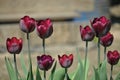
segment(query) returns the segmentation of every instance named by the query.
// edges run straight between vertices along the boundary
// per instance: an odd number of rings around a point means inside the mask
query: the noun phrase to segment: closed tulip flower
[[[118,51],[116,50],[112,51],[108,51],[107,56],[108,63],[112,65],[116,65],[118,62],[120,58],[120,55]]]
[[[28,16],[23,16],[25,17],[21,18],[20,23],[20,28],[23,32],[28,33],[33,32],[36,26],[36,22],[35,19],[31,18]]]
[[[54,61],[54,59],[49,55],[43,55],[41,56],[37,56],[37,60],[38,66],[41,70],[45,70],[46,71],[50,69]]]
[[[37,23],[37,30],[36,28],[38,36],[43,39],[47,38],[52,35],[53,31],[53,25],[50,19],[45,19],[47,20],[42,20]]]
[[[10,38],[12,39],[8,38],[7,37],[6,43],[7,49],[9,53],[14,54],[19,54],[20,53],[22,49],[22,44],[23,46],[22,42],[23,43],[22,39],[18,39],[15,37]]]
[[[94,34],[94,33],[90,27],[89,26],[85,26],[84,29],[81,25],[80,27],[80,31],[81,37],[83,41],[92,41],[93,40],[95,35]]]
[[[110,20],[109,20],[104,16],[99,17],[101,18],[94,18],[94,20],[92,21],[90,21],[92,26],[92,28],[94,31],[96,35],[96,37],[101,37],[107,34],[111,28],[111,24]]]
[[[61,56],[59,54],[58,56],[59,62],[62,67],[64,68],[68,68],[72,65],[73,61],[73,54],[71,54],[68,56],[65,54]]]
[[[106,35],[100,38],[100,42],[102,46],[103,44],[104,47],[108,47],[112,44],[114,37],[111,33],[107,33]]]

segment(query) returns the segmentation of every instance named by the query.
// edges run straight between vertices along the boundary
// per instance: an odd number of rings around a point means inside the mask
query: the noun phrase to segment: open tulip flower
[[[99,17],[101,18],[94,18],[94,20],[92,21],[90,21],[92,26],[92,28],[94,31],[96,35],[96,37],[101,37],[107,34],[111,28],[111,24],[110,20],[109,20],[104,16]]]
[[[14,54],[19,54],[21,52],[22,48],[22,43],[23,43],[22,39],[18,39],[15,37],[10,38],[12,39],[8,38],[7,37],[6,43],[7,49],[9,53]]]
[[[94,34],[94,33],[90,27],[89,26],[85,26],[84,29],[81,25],[80,27],[80,31],[81,37],[83,41],[92,41],[93,40],[95,35]]]
[[[68,68],[72,65],[73,61],[73,54],[71,54],[68,56],[65,54],[61,56],[59,54],[58,56],[59,62],[62,67],[64,68]]]
[[[36,22],[35,19],[31,18],[28,16],[23,16],[25,17],[21,18],[20,23],[20,28],[23,32],[28,33],[33,32],[36,26]]]
[[[51,35],[53,32],[53,25],[50,19],[49,18],[45,20],[40,20],[37,24],[37,30],[36,28],[38,36],[43,39],[48,38],[50,35],[51,37]]]
[[[112,65],[116,65],[118,62],[120,58],[120,53],[116,50],[112,51],[108,51],[107,56],[108,63]]]
[[[50,69],[54,61],[54,59],[49,55],[43,55],[41,56],[37,56],[37,60],[38,66],[41,70],[45,70],[46,71]]]
[[[102,46],[103,45],[105,47],[107,47],[111,45],[113,41],[114,37],[110,32],[108,33],[104,36],[100,38],[100,42]]]

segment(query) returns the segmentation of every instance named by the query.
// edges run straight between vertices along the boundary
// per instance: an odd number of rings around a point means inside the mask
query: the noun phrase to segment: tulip
[[[108,51],[107,56],[108,63],[112,65],[116,65],[118,62],[120,58],[120,53],[116,50],[115,49],[112,53],[112,51]]]
[[[109,20],[104,16],[99,17],[101,18],[94,18],[94,20],[92,21],[90,21],[92,26],[92,28],[94,31],[96,35],[96,37],[101,37],[107,34],[111,28],[111,24],[110,20]]]
[[[67,68],[71,66],[73,62],[73,54],[71,54],[68,56],[65,54],[61,56],[59,54],[58,57],[60,65],[64,68]]]
[[[21,18],[20,23],[20,28],[23,32],[28,33],[33,32],[36,26],[36,22],[35,19],[31,18],[28,16],[23,16],[25,17]]]
[[[84,29],[81,25],[80,27],[80,31],[81,37],[83,41],[92,41],[93,40],[95,35],[94,34],[94,33],[90,27],[89,26],[85,26]]]
[[[8,52],[14,55],[14,62],[15,68],[16,80],[18,80],[18,74],[17,65],[16,58],[16,54],[19,54],[21,52],[22,48],[22,43],[23,43],[22,39],[18,39],[15,37],[10,38],[12,39],[8,38],[7,37],[6,44]]]
[[[51,20],[49,18],[45,20],[40,20],[37,24],[37,33],[40,38],[44,39],[49,37],[49,35],[50,37],[53,32],[53,26]]]
[[[8,38],[7,37],[6,43],[7,49],[9,53],[14,54],[19,54],[20,53],[22,49],[22,44],[23,46],[22,42],[23,43],[22,39],[18,39],[15,37],[10,38],[12,39]]]
[[[37,56],[37,59],[38,67],[42,70],[48,71],[51,67],[54,61],[54,59],[49,55],[44,55],[40,56]]]
[[[108,51],[107,56],[107,60],[108,62],[111,66],[110,79],[111,80],[113,80],[112,74],[113,68],[113,66],[117,64],[120,58],[120,53],[116,50],[112,51]]]
[[[111,33],[107,33],[106,35],[100,38],[100,42],[102,46],[103,45],[105,47],[109,47],[112,43],[114,38],[112,34]]]

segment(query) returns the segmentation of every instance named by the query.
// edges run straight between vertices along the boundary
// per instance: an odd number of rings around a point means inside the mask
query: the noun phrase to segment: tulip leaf
[[[36,74],[36,80],[42,80],[39,70],[39,67],[37,65]]]
[[[13,68],[12,64],[9,59],[5,57],[5,61],[7,69],[10,79],[11,80],[16,80],[16,76],[14,68]]]
[[[65,74],[65,70],[62,68],[58,69],[55,71],[54,79],[52,80],[64,80]]]
[[[26,67],[24,57],[23,59],[23,54],[21,54],[20,59],[22,69],[25,76],[26,77],[27,77],[28,71]]]
[[[99,68],[99,72],[100,80],[107,80],[107,76],[106,65],[107,61],[105,59]]]
[[[32,69],[32,65],[30,65],[28,75],[27,76],[27,80],[34,80]]]
[[[55,73],[57,62],[58,61],[56,61],[52,70],[50,75],[49,80],[53,80]]]

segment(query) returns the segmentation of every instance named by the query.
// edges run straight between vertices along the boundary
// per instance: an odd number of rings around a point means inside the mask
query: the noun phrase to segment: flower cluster
[[[80,31],[81,39],[86,42],[85,60],[84,63],[84,65],[80,59],[79,60],[79,64],[78,68],[72,77],[72,80],[86,80],[87,71],[85,71],[89,69],[87,69],[88,61],[87,63],[88,46],[88,42],[94,40],[94,37],[98,38],[98,69],[96,69],[94,70],[96,75],[93,76],[96,78],[92,80],[97,80],[99,77],[100,79],[99,80],[103,80],[101,79],[107,80],[106,76],[103,78],[100,77],[104,77],[102,76],[101,75],[103,70],[102,70],[104,68],[105,71],[106,67],[106,66],[102,67],[102,69],[101,69],[101,65],[103,66],[103,64],[101,64],[100,56],[100,51],[101,53],[100,47],[100,43],[104,48],[104,61],[107,58],[108,63],[111,65],[111,71],[110,80],[113,80],[112,75],[113,66],[117,64],[120,58],[120,54],[117,50],[111,51],[106,52],[106,48],[110,46],[113,42],[114,38],[113,34],[110,33],[111,25],[111,21],[104,16],[99,17],[101,18],[94,18],[94,19],[90,21],[91,25],[91,28],[88,24],[84,27],[80,25]],[[45,39],[49,38],[52,35],[53,31],[53,25],[52,20],[48,18],[44,20],[36,21],[35,19],[28,16],[24,16],[24,17],[20,19],[20,29],[27,34],[28,46],[29,67],[29,69],[27,73],[27,76],[25,80],[34,80],[32,66],[31,55],[30,50],[30,46],[29,33],[33,32],[36,28],[37,35],[43,40],[42,44],[43,48],[43,53],[45,54],[40,54],[42,55],[36,57],[37,61],[37,69],[36,80],[42,80],[39,71],[39,69],[43,71],[44,72],[43,79],[44,80],[46,80],[46,71],[47,71],[51,68],[55,61],[55,60],[51,55],[47,55],[45,51]],[[6,43],[6,45],[8,52],[14,55],[15,70],[12,71],[11,64],[6,58],[6,61],[7,67],[9,71],[8,71],[10,74],[10,80],[22,80],[24,79],[19,79],[19,77],[16,60],[16,54],[18,54],[21,52],[23,45],[23,41],[21,38],[19,39],[15,37],[11,37],[13,38],[7,38]],[[70,78],[68,74],[67,69],[72,65],[73,61],[73,54],[68,54],[70,55],[63,54],[62,56],[58,55],[58,59],[59,63],[64,70],[65,71],[63,77],[67,78],[66,79],[66,80],[70,80]],[[51,72],[50,80],[53,80],[53,78],[55,71],[56,66],[54,64],[54,66]],[[10,71],[15,72],[15,78],[11,75]],[[105,75],[107,74],[104,71]],[[82,69],[81,70],[81,71],[78,70]],[[80,79],[81,77],[83,79]],[[80,73],[81,75],[79,75]],[[80,76],[80,78],[78,77]]]

